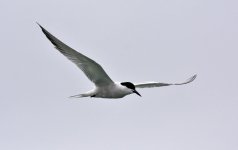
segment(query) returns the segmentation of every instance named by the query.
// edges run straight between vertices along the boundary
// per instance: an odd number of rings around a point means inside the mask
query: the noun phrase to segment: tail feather
[[[71,96],[68,98],[79,98],[88,97],[90,95],[82,94],[78,94],[76,95]]]

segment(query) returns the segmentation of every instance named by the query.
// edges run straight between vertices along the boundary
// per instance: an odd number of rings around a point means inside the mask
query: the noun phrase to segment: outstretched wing
[[[176,85],[180,85],[187,84],[193,81],[194,81],[197,76],[198,75],[195,75],[193,76],[184,82],[180,83],[165,83],[153,82],[149,82],[134,84],[136,88],[147,88],[158,87],[165,86]]]
[[[62,42],[50,33],[39,24],[38,24],[46,36],[51,42],[55,47],[58,50],[65,56],[79,67],[92,82],[98,87],[108,85],[114,83],[106,73],[100,65],[93,60],[82,54],[76,51]]]

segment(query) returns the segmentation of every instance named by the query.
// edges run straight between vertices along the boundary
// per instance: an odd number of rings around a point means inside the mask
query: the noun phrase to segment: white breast
[[[121,98],[129,94],[132,94],[133,93],[132,90],[127,88],[128,87],[123,86],[119,83],[116,83],[109,86],[101,87],[96,88],[95,95],[95,97],[108,98]]]

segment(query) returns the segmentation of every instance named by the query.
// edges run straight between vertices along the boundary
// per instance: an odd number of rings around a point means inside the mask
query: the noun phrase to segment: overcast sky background
[[[238,1],[234,0],[161,0],[157,1],[145,0],[120,0],[116,1],[104,0],[43,0],[39,1],[25,0],[1,0],[0,15],[1,20],[0,37],[1,45],[0,66],[1,70],[0,77],[0,149],[7,150],[123,150],[238,150],[238,95],[237,91],[238,79],[237,59],[238,53]],[[175,86],[151,89],[138,89],[142,96],[141,98],[134,94],[118,100],[85,98],[81,99],[68,99],[69,96],[85,92],[91,89],[93,85],[79,69],[53,48],[52,44],[48,41],[37,25],[36,20],[57,37],[80,52],[90,57],[102,65],[111,78],[116,81],[130,81],[135,82],[148,81],[177,82],[183,81],[194,74],[198,74],[198,78],[193,83],[182,86]]]

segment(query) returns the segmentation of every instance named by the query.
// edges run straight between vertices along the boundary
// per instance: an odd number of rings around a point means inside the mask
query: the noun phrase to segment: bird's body
[[[83,94],[76,95],[74,96],[70,96],[73,97],[78,98],[83,97],[87,97],[104,98],[121,98],[129,94],[132,94],[133,93],[132,90],[128,89],[127,87],[123,86],[118,82],[105,86],[99,87],[95,87],[94,89]]]
[[[90,80],[95,84],[95,88],[92,90],[85,93],[76,95],[71,97],[79,98],[84,97],[108,98],[121,98],[127,95],[134,93],[140,96],[141,96],[136,90],[136,88],[146,88],[157,87],[173,85],[181,85],[189,83],[193,81],[196,77],[196,75],[195,75],[190,78],[185,82],[181,83],[177,83],[173,84],[156,82],[149,82],[134,84],[130,82],[114,82],[107,74],[99,64],[93,60],[86,56],[76,51],[62,42],[46,30],[40,25],[38,24],[46,36],[51,42],[59,52],[60,52],[70,60],[79,68],[83,71],[88,78]]]

